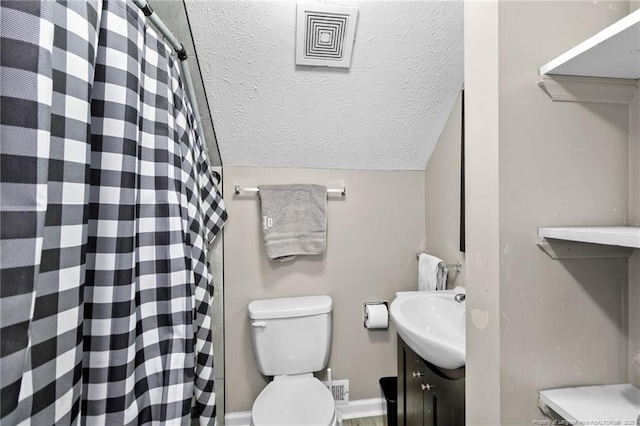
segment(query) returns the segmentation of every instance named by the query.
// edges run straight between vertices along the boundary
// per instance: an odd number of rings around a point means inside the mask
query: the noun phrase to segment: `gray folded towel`
[[[262,185],[258,186],[261,203],[262,224],[265,247],[268,259],[273,260],[288,261],[294,259],[296,255],[315,255],[323,253],[326,249],[327,201],[327,187],[313,184],[290,184],[288,185]]]

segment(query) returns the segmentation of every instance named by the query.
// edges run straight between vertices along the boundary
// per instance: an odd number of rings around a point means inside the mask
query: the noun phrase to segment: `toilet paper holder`
[[[367,329],[366,322],[368,318],[367,307],[367,306],[376,305],[383,305],[387,308],[387,312],[389,308],[388,300],[382,300],[380,301],[371,301],[363,302],[363,327]]]

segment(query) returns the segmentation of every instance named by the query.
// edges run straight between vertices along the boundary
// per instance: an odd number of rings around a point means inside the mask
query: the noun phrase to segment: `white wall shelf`
[[[601,424],[628,424],[635,425],[640,413],[640,389],[630,384],[590,386],[547,390],[539,392],[539,406],[544,411],[549,407],[570,424],[590,425]]]
[[[607,226],[605,227],[547,227],[539,228],[538,232],[538,236],[545,239],[554,239],[577,242],[607,245],[634,248],[640,248],[640,227],[620,226]]]
[[[586,243],[562,240],[538,238],[537,246],[554,260],[587,259],[618,258],[629,258],[633,253],[633,248],[617,246]]]
[[[537,245],[548,255],[555,260],[564,259],[624,258],[629,257],[635,248],[640,248],[640,227],[632,227],[621,226],[617,227],[546,227],[538,229],[538,240]]]
[[[554,101],[567,102],[590,102],[624,104],[630,104],[636,94],[640,75],[640,10],[636,10],[622,19],[544,65],[539,70],[539,85]]]
[[[538,83],[542,90],[555,102],[565,102],[600,103],[630,105],[636,95],[638,84],[637,80],[591,77],[586,77],[555,75],[540,75]]]
[[[640,79],[640,10],[637,10],[564,53],[540,68],[540,75],[550,74],[557,75],[566,75],[590,77],[600,77],[626,79]]]

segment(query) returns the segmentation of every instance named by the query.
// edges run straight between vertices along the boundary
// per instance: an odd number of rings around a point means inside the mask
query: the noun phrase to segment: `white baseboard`
[[[337,406],[337,410],[343,419],[349,419],[380,416],[386,414],[386,406],[385,401],[381,398],[373,398],[371,399],[367,399],[350,401],[347,405]],[[225,413],[225,422],[224,426],[250,426],[251,416],[251,412],[234,412],[234,413]]]

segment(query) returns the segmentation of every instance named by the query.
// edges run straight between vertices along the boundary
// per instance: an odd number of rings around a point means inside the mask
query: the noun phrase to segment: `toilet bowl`
[[[252,426],[337,426],[337,419],[334,400],[330,391],[316,378],[310,375],[276,377],[260,394],[254,403],[252,411]]]
[[[273,380],[262,391],[253,404],[251,426],[335,426],[340,423],[332,393],[312,374],[326,367],[329,355],[331,335],[331,321],[332,299],[327,296],[298,297],[258,300],[251,302],[248,307],[254,353],[259,371],[266,376],[273,376]]]

